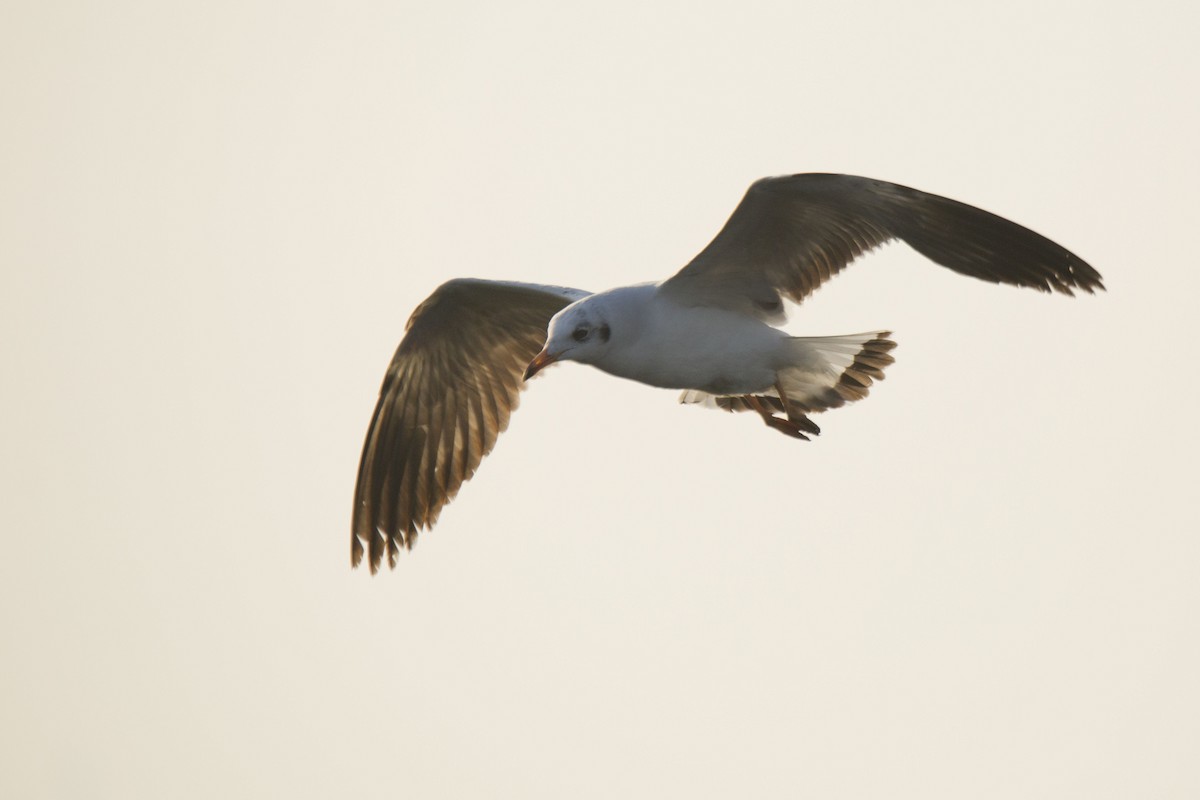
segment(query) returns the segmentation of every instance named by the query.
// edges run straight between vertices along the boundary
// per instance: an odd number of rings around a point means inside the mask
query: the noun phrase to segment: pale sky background
[[[0,797],[842,798],[1193,798],[1200,795],[1200,515],[1197,511],[1196,233],[1200,174],[1200,14],[1195,3],[629,3],[17,3],[0,7],[0,355],[4,372],[0,586]],[[392,574],[349,570],[348,527],[359,449],[384,371],[412,308],[445,279],[462,276],[560,283],[593,290],[670,275],[706,244],[756,177],[804,171],[849,172],[892,180],[982,206],[1054,238],[1103,273],[1109,293],[1072,299],[969,281],[894,245],[850,269],[792,314],[797,334],[894,329],[898,361],[867,401],[817,418],[825,433],[811,444],[780,437],[753,418],[677,406],[674,396],[567,364],[536,382],[492,457]]]

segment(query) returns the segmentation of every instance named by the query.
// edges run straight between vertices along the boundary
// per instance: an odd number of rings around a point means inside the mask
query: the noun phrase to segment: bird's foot
[[[789,436],[807,441],[810,441],[809,436],[805,434],[797,424],[788,419],[778,417],[769,414],[763,416],[763,420],[768,426]]]
[[[766,425],[791,437],[810,441],[808,434],[817,435],[821,430],[803,414],[796,412],[789,413],[787,417],[779,417],[774,414],[774,409],[758,396],[749,395],[744,397],[747,405],[753,410],[759,413]],[[784,397],[783,404],[790,409]]]

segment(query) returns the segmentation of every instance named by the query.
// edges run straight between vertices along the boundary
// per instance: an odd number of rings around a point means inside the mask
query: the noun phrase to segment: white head
[[[592,295],[567,306],[552,318],[549,324],[546,344],[530,363],[523,377],[527,380],[547,365],[562,360],[573,360],[581,363],[594,364],[608,352],[613,330],[605,299],[602,295]]]

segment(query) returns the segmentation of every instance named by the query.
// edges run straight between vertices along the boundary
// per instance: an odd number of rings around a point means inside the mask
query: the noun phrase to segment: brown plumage
[[[461,279],[444,283],[413,312],[384,380],[364,445],[358,477],[352,525],[352,565],[358,566],[366,550],[372,571],[377,570],[385,553],[393,566],[400,547],[411,548],[420,529],[432,526],[443,508],[491,450],[518,403],[523,369],[542,346],[547,325],[556,311],[588,293],[562,288]]]

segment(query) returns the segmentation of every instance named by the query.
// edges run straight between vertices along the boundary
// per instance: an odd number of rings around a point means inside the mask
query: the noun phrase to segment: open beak
[[[529,364],[523,376],[523,380],[527,381],[545,367],[550,364],[558,360],[558,356],[550,354],[547,349],[544,349],[537,354]]]

